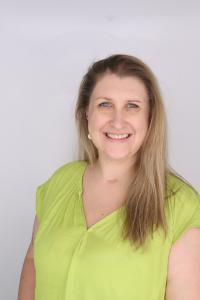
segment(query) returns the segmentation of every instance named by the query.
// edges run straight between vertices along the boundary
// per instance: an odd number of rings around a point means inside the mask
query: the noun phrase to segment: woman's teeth
[[[106,133],[106,136],[112,139],[124,139],[129,137],[131,135],[129,134],[116,134]]]

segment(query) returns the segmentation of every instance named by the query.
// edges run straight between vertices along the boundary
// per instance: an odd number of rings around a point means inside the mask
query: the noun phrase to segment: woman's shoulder
[[[38,187],[41,189],[46,189],[46,187],[54,187],[54,186],[58,187],[64,184],[67,185],[67,183],[74,181],[76,181],[80,176],[87,164],[87,162],[83,160],[78,160],[74,161],[68,162],[62,165],[53,171],[51,175]]]
[[[87,164],[87,162],[83,160],[78,160],[74,161],[68,162],[62,165],[56,169],[53,173],[51,177],[53,178],[57,178],[65,176],[70,176],[74,174],[74,173],[78,173],[82,171]]]
[[[50,206],[57,201],[57,197],[61,197],[61,195],[74,194],[74,192],[78,191],[80,187],[81,181],[81,175],[84,171],[85,166],[87,165],[86,161],[80,161],[74,161],[66,163],[57,168],[48,178],[48,179],[37,187],[36,194],[36,212],[40,219],[42,218],[43,212],[47,210],[48,206]]]
[[[175,173],[171,172],[170,171],[167,177],[167,189],[168,197],[170,200],[179,201],[185,201],[187,202],[192,201],[199,202],[200,200],[200,196],[197,190],[188,182],[182,177],[179,175]]]
[[[49,179],[52,181],[56,181],[60,179],[71,178],[79,174],[84,168],[87,164],[87,162],[83,160],[77,160],[75,161],[71,161],[64,164],[59,167],[55,170],[53,172],[50,176]]]
[[[170,223],[173,229],[173,237],[172,239],[174,243],[187,229],[194,227],[200,227],[200,197],[198,192],[193,186],[180,176],[173,173],[169,173],[167,181],[167,212],[169,213],[168,218],[169,216]]]

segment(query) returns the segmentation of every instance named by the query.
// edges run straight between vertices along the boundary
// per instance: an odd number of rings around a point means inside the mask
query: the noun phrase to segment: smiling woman
[[[149,67],[136,57],[125,55],[114,55],[96,62],[90,66],[81,83],[75,113],[80,141],[80,160],[68,163],[62,166],[45,182],[38,187],[36,197],[36,215],[32,241],[28,250],[22,272],[19,291],[19,300],[56,300],[95,300],[125,299],[150,300],[195,300],[200,299],[200,217],[200,199],[196,191],[169,168],[166,156],[166,130],[165,113],[157,81]]]
[[[149,107],[147,91],[143,82],[135,77],[129,76],[120,78],[119,76],[108,71],[96,84],[90,97],[90,101],[86,113],[88,121],[88,131],[91,137],[92,142],[98,150],[98,155],[105,161],[114,159],[121,160],[130,161],[129,164],[132,164],[138,151],[142,144],[146,135],[148,127],[148,121]],[[107,102],[106,102],[102,99],[107,99]]]

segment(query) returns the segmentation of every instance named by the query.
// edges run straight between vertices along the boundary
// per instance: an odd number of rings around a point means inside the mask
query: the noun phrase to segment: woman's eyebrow
[[[95,101],[100,100],[104,100],[113,101],[113,99],[109,97],[98,97],[94,99]],[[130,99],[128,100],[128,99],[124,101],[131,102],[136,102],[141,103],[142,101],[143,100],[135,99]]]
[[[102,99],[112,101],[114,99],[107,97],[98,97],[93,100],[97,101],[95,100],[101,100]]]

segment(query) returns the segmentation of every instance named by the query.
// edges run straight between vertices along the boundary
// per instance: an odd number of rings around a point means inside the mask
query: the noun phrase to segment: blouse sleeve
[[[172,243],[175,243],[188,229],[196,227],[200,227],[200,198],[198,193],[187,185],[185,185],[180,188],[177,192],[174,197],[174,202],[173,223],[173,230]]]
[[[45,210],[45,205],[46,201],[45,200],[47,195],[49,183],[49,180],[48,180],[42,184],[41,185],[37,187],[36,192],[36,214],[39,220],[40,221],[41,221]]]

